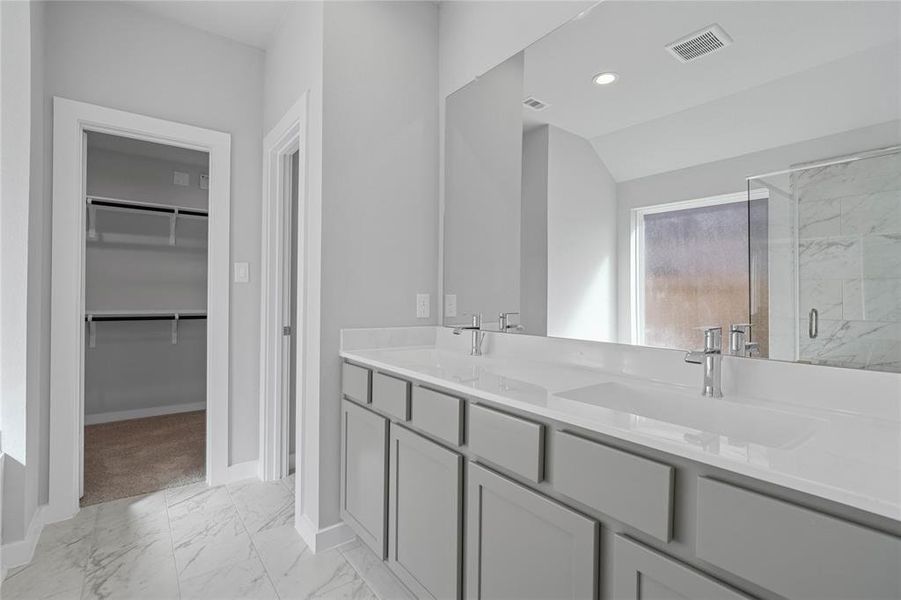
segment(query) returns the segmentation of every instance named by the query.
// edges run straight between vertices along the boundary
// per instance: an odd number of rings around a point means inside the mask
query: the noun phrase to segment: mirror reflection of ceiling
[[[614,1],[600,3],[591,12],[530,46],[525,52],[524,97],[533,97],[549,105],[539,112],[523,107],[525,128],[547,123],[589,139],[616,182],[634,179],[899,119],[901,79],[901,2],[868,2],[792,1],[772,2]],[[687,63],[679,62],[665,46],[715,23],[733,39],[731,45]],[[596,86],[591,79],[600,72],[616,72],[620,78],[612,85]]]

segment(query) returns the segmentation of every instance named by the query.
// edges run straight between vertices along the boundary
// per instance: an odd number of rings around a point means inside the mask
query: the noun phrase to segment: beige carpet
[[[86,426],[84,444],[84,495],[80,505],[85,506],[200,481],[204,478],[205,464],[205,410]]]

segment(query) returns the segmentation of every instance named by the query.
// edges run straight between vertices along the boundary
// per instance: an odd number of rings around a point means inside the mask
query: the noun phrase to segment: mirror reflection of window
[[[766,268],[765,247],[749,247],[749,228],[766,230],[767,199],[759,194],[749,205],[744,192],[725,196],[636,209],[636,332],[638,343],[651,346],[674,348],[690,348],[698,345],[699,329],[708,326],[722,326],[725,331],[731,323],[745,323],[750,321],[749,268]],[[761,327],[759,332],[752,331],[752,338],[762,345],[765,353],[767,327]]]

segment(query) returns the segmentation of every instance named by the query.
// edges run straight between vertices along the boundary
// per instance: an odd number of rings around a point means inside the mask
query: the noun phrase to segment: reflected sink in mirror
[[[555,398],[566,402],[566,410],[578,410],[589,417],[586,407],[598,407],[638,417],[685,427],[696,432],[684,434],[684,439],[705,448],[718,443],[721,436],[731,445],[755,444],[770,448],[786,449],[795,447],[811,437],[821,424],[820,420],[779,410],[722,399],[711,399],[662,388],[644,389],[640,386],[611,381],[574,389],[555,394]],[[574,403],[584,404],[581,410]]]

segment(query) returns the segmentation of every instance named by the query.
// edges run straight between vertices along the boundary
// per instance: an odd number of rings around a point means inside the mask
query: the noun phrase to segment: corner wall
[[[438,8],[433,2],[337,2],[324,4],[324,80],[321,332],[319,527],[339,523],[340,360],[338,356],[340,328],[424,325],[436,323],[437,232],[438,154],[437,74],[438,70]],[[431,293],[432,301],[429,319],[416,319],[416,293]]]

